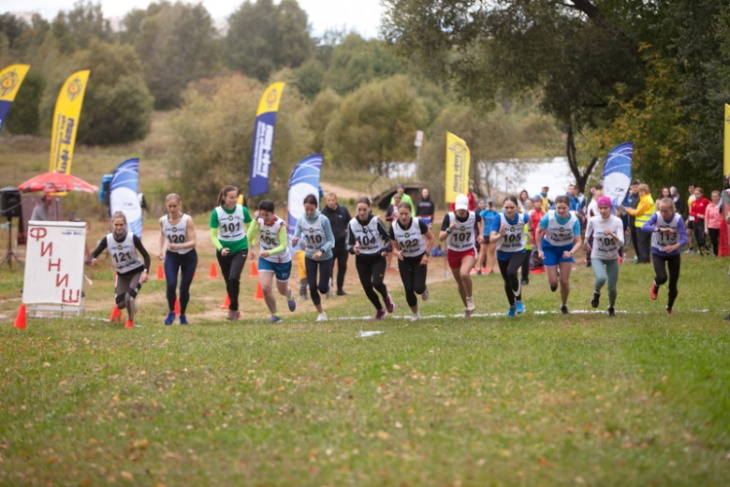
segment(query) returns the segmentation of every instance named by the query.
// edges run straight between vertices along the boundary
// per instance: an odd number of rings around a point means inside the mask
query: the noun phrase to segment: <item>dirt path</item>
[[[365,193],[356,191],[346,188],[332,184],[328,183],[321,182],[320,185],[322,189],[325,194],[332,192],[336,194],[339,200],[356,199],[362,196],[365,196]]]

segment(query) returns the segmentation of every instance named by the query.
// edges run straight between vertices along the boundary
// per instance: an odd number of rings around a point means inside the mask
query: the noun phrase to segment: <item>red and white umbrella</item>
[[[80,191],[89,193],[93,193],[97,192],[99,188],[77,177],[68,174],[57,172],[49,172],[34,177],[23,183],[17,186],[21,192],[34,192],[43,191],[46,193],[59,193],[73,191]]]

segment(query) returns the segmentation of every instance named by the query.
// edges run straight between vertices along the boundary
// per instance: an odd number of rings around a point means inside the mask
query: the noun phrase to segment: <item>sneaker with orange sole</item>
[[[650,297],[652,300],[656,300],[658,297],[658,291],[659,289],[655,282],[653,282],[650,289],[649,293]]]

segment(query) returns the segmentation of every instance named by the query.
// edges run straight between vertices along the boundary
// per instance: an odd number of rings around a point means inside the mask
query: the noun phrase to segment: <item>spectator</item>
[[[344,281],[347,269],[349,254],[347,249],[348,227],[351,217],[346,207],[338,204],[336,193],[328,193],[325,198],[327,203],[321,210],[322,214],[329,219],[334,237],[335,241],[333,249],[333,269],[336,262],[337,268],[337,274],[336,279],[337,295],[342,296],[347,294],[344,290]]]

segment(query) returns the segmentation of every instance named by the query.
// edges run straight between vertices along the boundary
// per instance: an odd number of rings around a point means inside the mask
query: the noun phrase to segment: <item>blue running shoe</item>
[[[173,324],[174,321],[176,316],[174,312],[169,312],[167,315],[166,319],[164,321],[164,325],[168,326]]]
[[[290,294],[289,298],[287,301],[288,307],[291,312],[295,312],[297,305],[296,301],[294,297],[293,290]]]
[[[510,306],[509,311],[508,309],[507,317],[515,317],[516,315],[516,309],[514,306]]]
[[[281,320],[280,316],[276,315],[271,315],[269,319],[268,320],[269,323],[275,323],[280,321]]]
[[[188,325],[188,322],[185,314],[181,314],[179,317],[180,323],[180,325]]]
[[[521,301],[517,301],[516,304],[516,312],[517,314],[521,314],[525,312],[526,309],[524,303]]]

